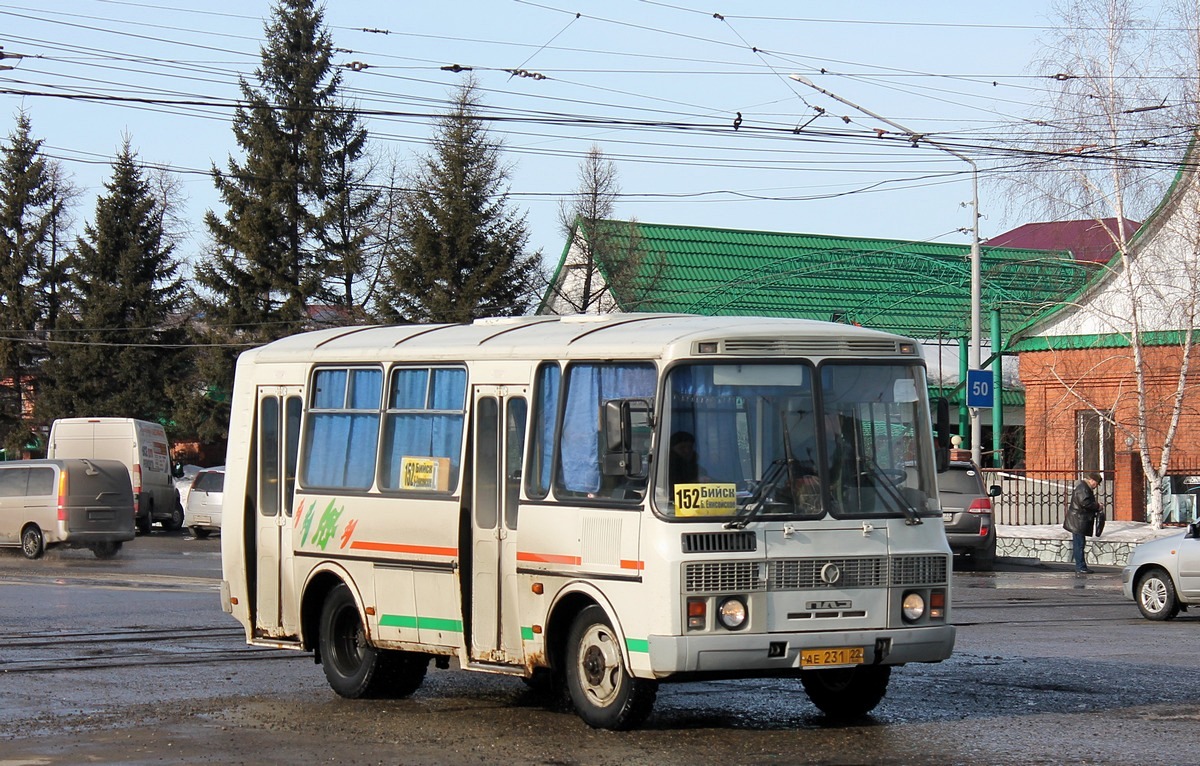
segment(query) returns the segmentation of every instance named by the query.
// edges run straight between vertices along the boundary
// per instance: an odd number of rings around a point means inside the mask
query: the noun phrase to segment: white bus
[[[486,319],[469,324],[336,328],[292,336],[240,355],[234,385],[224,497],[222,605],[243,624],[249,643],[313,652],[334,691],[349,698],[411,695],[421,684],[429,663],[548,681],[567,692],[578,714],[593,728],[631,729],[649,715],[659,682],[759,676],[798,676],[811,701],[830,717],[858,716],[872,710],[884,696],[893,665],[946,660],[956,637],[950,614],[950,557],[936,496],[934,440],[923,361],[913,340],[853,326],[784,319],[626,313],[622,315]]]

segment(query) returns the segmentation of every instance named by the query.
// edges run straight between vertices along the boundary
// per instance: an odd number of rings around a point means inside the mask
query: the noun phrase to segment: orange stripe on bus
[[[518,551],[517,556],[518,560],[523,561],[572,565],[577,566],[581,564],[581,558],[576,556],[572,556],[552,554],[546,554]]]
[[[355,540],[350,545],[351,549],[367,550],[384,552],[431,555],[453,557],[459,555],[456,548],[410,545],[391,543]]]
[[[644,570],[644,561],[628,560],[620,560],[620,567],[623,569],[633,569],[639,571]]]

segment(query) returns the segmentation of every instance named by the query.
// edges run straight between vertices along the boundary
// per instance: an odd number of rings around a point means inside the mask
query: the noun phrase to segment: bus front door
[[[295,593],[292,535],[294,512],[293,504],[302,404],[302,390],[298,387],[259,387],[255,425],[255,455],[252,485],[255,489],[254,543],[247,546],[248,555],[253,557],[255,592],[254,605],[255,635],[284,639],[299,637],[298,599],[290,596]]]
[[[526,389],[517,387],[479,386],[474,388],[472,512],[472,530],[470,572],[470,648],[473,661],[518,665],[524,661],[517,596],[516,558],[518,508],[524,450],[527,407]]]

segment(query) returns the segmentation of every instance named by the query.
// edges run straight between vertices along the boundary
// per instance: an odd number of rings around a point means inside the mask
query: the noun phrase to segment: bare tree
[[[1174,9],[1180,35],[1164,35],[1161,24],[1143,18],[1141,6],[1120,0],[1070,0],[1055,7],[1058,23],[1047,42],[1037,68],[1058,86],[1048,91],[1043,116],[1029,122],[1038,130],[1022,143],[1034,159],[1009,179],[1035,208],[1054,219],[1092,219],[1105,228],[1117,255],[1105,266],[1109,271],[1074,307],[1042,329],[1057,335],[1113,334],[1124,338],[1121,347],[1102,350],[1081,367],[1078,356],[1062,355],[1047,365],[1068,399],[1074,399],[1138,452],[1144,474],[1156,490],[1149,495],[1149,521],[1160,526],[1163,516],[1163,486],[1180,420],[1189,406],[1187,378],[1200,303],[1200,205],[1190,175],[1156,211],[1152,231],[1143,232],[1135,251],[1131,221],[1144,219],[1162,199],[1179,169],[1180,159],[1195,137],[1200,46],[1196,31],[1199,3],[1189,0]],[[1110,382],[1102,395],[1084,382],[1099,376]]]
[[[578,169],[578,187],[569,199],[560,202],[559,215],[560,228],[569,245],[557,279],[549,283],[545,303],[559,313],[608,313],[618,310],[638,310],[648,299],[663,270],[663,262],[644,249],[636,220],[618,221],[614,219],[616,200],[621,192],[616,165],[605,156],[599,146],[593,145]]]

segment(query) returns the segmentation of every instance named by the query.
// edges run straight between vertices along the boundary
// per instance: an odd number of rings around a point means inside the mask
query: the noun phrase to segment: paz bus
[[[336,693],[348,698],[403,697],[419,689],[430,665],[512,675],[555,690],[592,728],[636,728],[650,713],[659,683],[738,677],[798,677],[811,702],[831,718],[865,715],[883,699],[894,666],[949,658],[956,637],[950,614],[950,560],[936,493],[937,450],[920,347],[910,339],[858,327],[794,319],[645,314],[487,318],[463,324],[331,328],[291,336],[243,353],[237,363],[226,466],[222,535],[222,606],[244,626],[248,643],[311,652]]]

